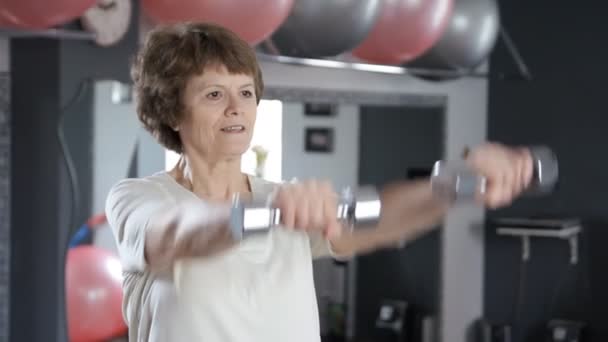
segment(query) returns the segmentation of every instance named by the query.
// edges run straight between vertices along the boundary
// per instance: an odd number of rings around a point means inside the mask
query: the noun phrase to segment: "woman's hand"
[[[530,184],[533,174],[533,160],[528,148],[515,148],[496,143],[486,143],[470,151],[466,157],[466,161],[470,167],[480,175],[486,178],[486,192],[481,196],[480,201],[488,207],[494,209],[510,205],[514,199],[518,197]]]
[[[340,235],[342,231],[342,224],[338,221],[337,216],[338,196],[329,182],[323,181],[310,180],[302,182],[285,184],[279,187],[274,198],[273,205],[281,211],[281,224],[289,228],[311,232],[316,231],[321,232],[326,238],[331,239]]]

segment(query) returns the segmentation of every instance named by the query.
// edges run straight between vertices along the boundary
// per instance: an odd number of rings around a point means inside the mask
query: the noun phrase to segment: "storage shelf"
[[[95,40],[96,36],[94,33],[78,30],[58,29],[32,30],[18,29],[0,28],[0,36],[3,36],[11,38],[50,38],[55,39],[78,40],[86,40],[91,41]]]
[[[501,220],[497,221],[498,225],[496,229],[497,234],[503,236],[521,237],[522,245],[522,261],[526,262],[530,259],[531,251],[531,238],[551,238],[567,240],[570,246],[570,263],[577,264],[579,259],[578,252],[578,237],[582,230],[582,226],[578,220]]]
[[[582,228],[579,226],[575,226],[571,227],[558,229],[545,229],[513,227],[501,227],[497,229],[497,234],[502,235],[518,236],[522,237],[524,236],[533,237],[544,237],[551,238],[568,239],[580,233]]]
[[[462,77],[485,78],[489,76],[486,72],[480,72],[473,70],[457,70],[439,69],[419,68],[377,64],[352,61],[342,58],[339,56],[332,59],[305,58],[270,54],[258,51],[257,56],[259,60],[264,61],[308,67],[317,67],[335,69],[344,69],[389,74],[407,74],[424,77],[436,77],[452,79]]]

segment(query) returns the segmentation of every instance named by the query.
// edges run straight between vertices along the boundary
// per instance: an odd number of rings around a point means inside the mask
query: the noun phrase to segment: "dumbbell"
[[[465,202],[473,200],[477,195],[485,193],[486,189],[486,179],[478,175],[466,165],[465,161],[438,161],[434,164],[431,175],[431,184],[434,194],[438,197],[450,202]],[[535,196],[544,195],[552,192],[557,184],[559,176],[559,170],[557,157],[551,149],[545,146],[532,146],[528,148],[533,160],[533,175],[531,183],[522,195],[525,196]]]
[[[341,193],[338,203],[338,207],[336,215],[337,219],[342,222],[348,227],[370,226],[376,223],[380,215],[381,205],[379,195],[374,187],[369,186],[361,187],[354,191],[350,188],[345,188]],[[281,214],[280,209],[248,203],[241,201],[236,196],[233,200],[229,225],[234,239],[239,241],[248,236],[266,232],[273,227],[279,225],[281,220]]]
[[[462,162],[448,161],[437,161],[434,165],[431,175],[431,186],[434,195],[447,201],[469,201],[474,199],[477,194],[485,192],[485,179],[475,173]],[[373,226],[379,219],[381,208],[381,202],[377,190],[369,185],[353,191],[350,187],[341,192],[336,218],[348,227],[354,228],[366,226]],[[235,197],[233,201],[229,226],[235,240],[239,241],[250,235],[267,232],[271,228],[280,224],[281,220],[281,213],[279,209],[267,206],[244,202]],[[534,162],[533,181],[525,192],[529,194],[545,194],[552,191],[558,180],[558,164],[556,156],[549,148],[542,146],[529,147]]]

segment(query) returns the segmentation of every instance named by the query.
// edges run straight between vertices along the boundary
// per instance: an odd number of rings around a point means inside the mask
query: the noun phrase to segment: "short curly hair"
[[[183,153],[183,145],[179,135],[173,128],[179,124],[187,110],[183,102],[183,93],[189,79],[193,76],[201,74],[208,65],[224,65],[230,73],[249,75],[253,77],[257,102],[261,99],[264,87],[261,71],[254,51],[249,44],[228,29],[209,23],[178,23],[178,24],[159,26],[148,33],[145,43],[136,56],[131,69],[132,78],[134,83],[134,94],[137,104],[137,116],[146,129],[165,147],[178,153]]]

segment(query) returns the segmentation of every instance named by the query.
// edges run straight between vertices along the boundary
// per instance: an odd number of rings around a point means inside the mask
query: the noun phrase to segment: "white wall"
[[[309,178],[330,180],[336,187],[336,191],[348,186],[357,186],[358,172],[359,117],[358,106],[354,105],[339,105],[336,117],[317,117],[305,116],[303,104],[284,102],[283,107],[283,158],[282,169],[283,177],[286,181],[295,177],[302,180]],[[316,153],[306,152],[304,148],[304,135],[306,127],[326,127],[334,129],[334,153]]]
[[[478,144],[486,140],[487,112],[487,80],[478,78],[468,78],[447,82],[426,82],[404,75],[392,75],[340,69],[328,69],[263,62],[262,67],[267,87],[277,87],[304,88],[317,90],[364,91],[383,93],[393,93],[447,96],[445,138],[445,159],[458,159],[464,147]],[[463,206],[451,210],[446,219],[442,233],[440,301],[439,336],[441,342],[465,342],[467,330],[474,321],[483,315],[483,232],[480,226],[484,217],[484,209],[472,206]],[[340,169],[349,168],[349,164],[341,164]],[[353,280],[352,271],[348,281]],[[351,164],[350,168],[356,168],[356,164]],[[290,120],[286,116],[285,123]]]

